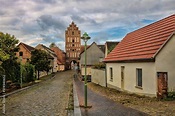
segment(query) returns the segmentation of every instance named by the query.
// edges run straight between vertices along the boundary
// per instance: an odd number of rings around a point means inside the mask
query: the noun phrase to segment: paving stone
[[[38,85],[21,92],[14,94],[6,98],[6,115],[9,116],[66,116],[67,113],[65,109],[67,105],[68,99],[68,94],[70,85],[72,82],[72,78],[73,72],[71,71],[67,71],[65,72],[60,72],[56,74],[55,78],[53,78],[41,83]]]

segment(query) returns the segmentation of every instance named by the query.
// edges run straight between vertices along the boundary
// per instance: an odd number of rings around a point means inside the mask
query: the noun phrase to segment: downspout
[[[106,62],[105,64],[105,84],[107,88],[107,71]]]

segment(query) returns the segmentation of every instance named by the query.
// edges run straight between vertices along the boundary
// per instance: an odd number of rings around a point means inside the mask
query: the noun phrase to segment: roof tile
[[[122,61],[131,60],[148,59],[152,59],[160,48],[161,48],[168,39],[175,31],[175,14],[172,15],[161,20],[146,26],[141,28],[126,35],[122,41],[118,44],[110,54],[108,54],[104,61]]]

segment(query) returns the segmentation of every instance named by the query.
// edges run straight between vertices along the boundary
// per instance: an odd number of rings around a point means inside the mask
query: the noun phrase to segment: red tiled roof
[[[64,50],[63,52],[60,48],[56,47],[52,47],[51,50],[54,51],[57,56],[58,61],[56,62],[59,64],[65,64],[65,55]]]
[[[134,60],[149,59],[153,59],[156,54],[164,44],[175,31],[175,14],[172,15],[161,20],[144,27],[130,33],[126,35],[122,41],[118,44],[110,54],[108,54],[104,61],[106,62],[113,61],[127,61]]]

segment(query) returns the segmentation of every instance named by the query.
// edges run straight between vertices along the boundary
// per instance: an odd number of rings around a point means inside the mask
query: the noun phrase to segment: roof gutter
[[[130,63],[143,62],[155,62],[155,58],[147,58],[143,59],[137,59],[123,60],[116,60],[108,61],[104,61],[102,62],[109,63]]]

